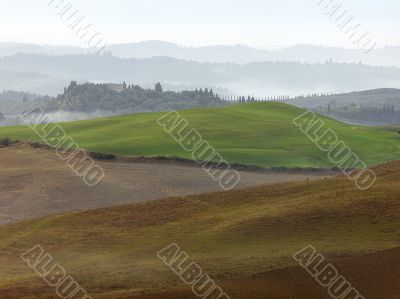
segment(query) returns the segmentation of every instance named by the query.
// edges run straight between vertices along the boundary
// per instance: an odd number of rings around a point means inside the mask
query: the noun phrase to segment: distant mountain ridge
[[[299,107],[307,108],[342,121],[360,124],[379,125],[400,125],[400,89],[389,88],[377,89],[339,94],[319,95],[315,95],[304,97],[299,97],[290,101],[290,103]]]
[[[254,48],[244,45],[218,45],[198,47],[187,47],[168,42],[160,41],[143,41],[143,42],[120,44],[113,44],[108,46],[106,51],[110,52],[114,55],[121,58],[148,58],[160,56],[165,56],[173,58],[200,62],[221,63],[231,63],[244,64],[253,62],[278,61],[287,61],[307,63],[323,63],[330,60],[340,63],[362,63],[377,66],[400,66],[400,46],[380,48],[374,50],[366,55],[362,51],[355,49],[347,49],[336,47],[327,47],[312,45],[304,45],[300,44],[278,50],[272,51]],[[77,54],[90,54],[88,49],[76,47],[11,43],[0,43],[0,57],[9,56],[19,53],[32,54],[60,55]]]
[[[0,90],[12,90],[21,91],[40,94],[47,94],[54,95],[60,92],[65,85],[68,84],[71,79],[68,79],[63,76],[58,76],[46,75],[42,73],[26,71],[24,70],[19,71],[15,71],[5,70],[0,68]]]
[[[17,55],[0,58],[0,68],[9,72],[28,72],[41,74],[53,78],[67,78],[81,82],[112,83],[119,83],[123,81],[138,84],[142,86],[153,86],[157,82],[172,85],[201,86],[210,88],[218,87],[227,89],[238,95],[251,95],[259,97],[285,95],[295,95],[318,92],[347,92],[355,90],[365,90],[377,88],[385,88],[400,87],[400,68],[388,67],[375,67],[358,64],[339,64],[330,62],[321,64],[307,64],[291,62],[255,62],[247,64],[218,63],[201,63],[193,61],[186,61],[168,57],[138,58],[121,58],[110,55],[58,55],[19,54]],[[0,88],[17,90],[8,86],[0,81]],[[40,90],[33,90],[37,93],[51,94]]]

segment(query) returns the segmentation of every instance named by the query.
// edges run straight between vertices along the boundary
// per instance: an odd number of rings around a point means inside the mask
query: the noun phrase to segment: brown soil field
[[[218,184],[209,177],[201,168],[182,165],[173,165],[169,163],[139,163],[97,162],[105,171],[106,176],[100,184],[92,188],[87,187],[81,178],[76,175],[53,151],[42,148],[33,148],[28,145],[22,144],[0,149],[0,224],[13,223],[17,221],[42,217],[52,214],[73,211],[79,211],[139,202],[156,199],[217,191],[221,190]],[[299,181],[320,178],[324,174],[300,174],[255,172],[241,171],[241,181],[237,188],[291,181]]]
[[[300,266],[281,269],[260,274],[247,278],[228,280],[230,281],[221,281],[218,285],[233,299],[243,299],[247,298],[258,299],[284,299],[288,298],[305,299],[329,299],[333,298],[328,294],[327,288],[323,287],[302,268]],[[345,277],[358,292],[366,298],[383,299],[400,299],[400,247],[396,248],[365,255],[337,258],[328,261],[335,266],[339,273]],[[122,298],[153,299],[193,299],[197,298],[189,288],[172,291],[153,294],[141,295],[134,297],[119,297]],[[346,299],[354,298],[349,295]]]
[[[87,211],[61,214],[0,226],[0,298],[57,298],[52,287],[48,286],[39,276],[22,261],[20,255],[38,244],[96,299],[138,298],[194,298],[182,281],[155,254],[174,242],[234,299],[280,298],[309,299],[329,298],[326,292],[291,256],[310,244],[333,263],[342,275],[368,299],[399,299],[400,193],[400,161],[374,167],[378,181],[367,191],[358,190],[348,178],[338,177],[309,181],[281,183],[272,185],[251,187],[238,190],[177,197]]]

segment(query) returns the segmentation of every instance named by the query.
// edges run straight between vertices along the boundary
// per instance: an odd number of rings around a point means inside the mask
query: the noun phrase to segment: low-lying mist
[[[49,123],[56,123],[71,122],[75,121],[93,119],[112,116],[124,114],[122,113],[110,112],[104,111],[97,111],[89,113],[80,112],[76,112],[56,111],[58,112],[47,113],[41,116],[41,119]],[[14,114],[5,114],[3,119],[0,120],[0,126],[11,126],[24,125],[22,118],[18,115]]]
[[[82,120],[93,119],[97,118],[108,117],[121,114],[121,113],[110,112],[104,111],[97,111],[89,113],[80,112],[76,112],[56,111],[58,112],[46,113],[45,115],[46,119],[53,123],[69,122]]]

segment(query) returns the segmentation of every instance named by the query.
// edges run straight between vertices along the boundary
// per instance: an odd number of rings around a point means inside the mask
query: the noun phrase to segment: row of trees
[[[194,94],[202,96],[207,96],[214,97],[221,100],[234,102],[241,103],[257,102],[274,101],[281,101],[301,99],[307,98],[322,97],[338,95],[337,93],[329,92],[321,92],[306,94],[302,94],[298,96],[294,97],[287,95],[280,95],[264,97],[257,97],[250,95],[246,96],[230,95],[219,94],[214,92],[213,89],[205,88],[206,89],[199,88],[194,89]],[[159,82],[154,85],[154,90],[159,93],[163,93],[164,91],[162,86]],[[133,84],[128,84],[124,81],[122,84],[122,89],[130,89],[138,86]]]
[[[355,121],[368,124],[400,124],[400,109],[395,107],[395,105],[384,105],[380,106],[368,104],[362,105],[354,103],[346,104],[339,105],[329,104],[326,106],[317,107],[316,111],[330,116],[336,118],[351,121]]]
[[[295,99],[303,99],[307,98],[322,97],[333,96],[338,95],[337,93],[329,92],[323,93],[325,92],[320,92],[318,93],[314,93],[305,95],[303,94],[302,94],[298,96],[292,98]]]
[[[276,101],[282,101],[289,100],[291,96],[283,95],[282,96],[262,97],[246,96],[248,97],[242,96],[226,96],[222,98],[225,100],[227,100],[242,103],[257,102]]]
[[[284,95],[265,97],[244,96],[228,95],[223,95],[216,93],[211,89],[206,88],[204,89],[200,88],[196,88],[193,93],[195,95],[204,97],[211,97],[222,100],[240,103],[258,102],[269,101],[282,101],[291,99],[290,95]],[[154,87],[154,91],[160,93],[164,93],[161,83],[157,82]],[[136,86],[132,84],[127,86],[126,82],[122,82],[122,89],[128,89],[133,88]]]
[[[215,95],[212,90],[182,91],[183,92],[164,91],[160,83],[157,83],[153,89],[145,89],[137,85],[123,83],[121,84],[95,84],[91,83],[79,84],[72,82],[69,86],[64,89],[64,93],[51,100],[46,107],[46,111],[64,111],[87,112],[105,111],[116,112],[146,112],[176,110],[186,109],[196,107],[219,106],[225,105],[228,103]]]
[[[330,96],[334,96],[334,93],[316,93],[294,97],[287,95],[283,95],[264,97],[226,95],[215,93],[213,89],[205,88],[197,88],[192,91],[172,92],[174,91],[165,91],[163,87],[159,82],[155,84],[153,89],[145,89],[137,85],[124,83],[120,84],[88,84],[78,85],[74,80],[69,86],[64,88],[64,93],[60,95],[48,105],[50,110],[61,110],[86,111],[95,109],[102,110],[128,110],[137,109],[140,111],[155,111],[163,109],[182,108],[182,109],[199,106],[218,105],[228,104],[229,102],[240,103],[262,102],[273,101],[281,101]]]

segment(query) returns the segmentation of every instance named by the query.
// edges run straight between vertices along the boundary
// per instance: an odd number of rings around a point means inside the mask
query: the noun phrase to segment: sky
[[[400,26],[398,14],[400,10],[400,0],[365,1],[358,0],[194,0],[54,0],[53,5],[62,2],[70,4],[84,16],[87,23],[91,23],[102,35],[109,44],[137,42],[148,40],[159,40],[168,41],[187,46],[200,46],[220,44],[228,45],[241,44],[266,49],[280,48],[298,44],[309,44],[350,48],[355,48],[352,42],[327,14],[323,7],[315,3],[319,1],[333,1],[339,3],[354,17],[354,21],[360,24],[365,31],[369,32],[379,47],[400,45],[400,36],[397,31]],[[56,9],[47,3],[52,0],[0,0],[2,5],[0,11],[0,42],[15,42],[62,45],[85,46],[81,40],[56,13]]]

